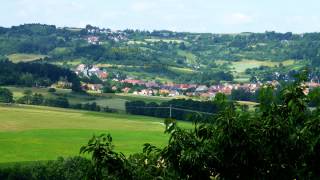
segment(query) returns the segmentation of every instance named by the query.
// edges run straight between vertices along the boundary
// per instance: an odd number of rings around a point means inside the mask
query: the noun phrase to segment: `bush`
[[[13,96],[12,92],[8,89],[4,88],[0,88],[0,102],[5,103],[12,103],[13,101]]]
[[[54,88],[50,88],[49,87],[48,92],[52,93],[56,92],[56,89]]]
[[[59,179],[74,180],[85,179],[90,176],[90,172],[92,167],[90,160],[80,157],[73,157],[69,158],[58,158],[57,160],[44,163],[36,162],[38,163],[17,164],[12,167],[0,168],[0,179],[27,180],[37,180],[39,179],[44,180]]]

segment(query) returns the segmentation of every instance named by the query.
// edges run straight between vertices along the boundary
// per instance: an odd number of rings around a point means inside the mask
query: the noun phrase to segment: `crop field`
[[[1,105],[0,108],[0,163],[33,161],[40,160],[48,160],[55,159],[59,156],[68,156],[79,155],[79,150],[81,146],[86,144],[93,134],[99,135],[101,133],[110,133],[112,134],[116,150],[122,152],[127,155],[137,152],[141,152],[144,143],[151,143],[158,146],[165,145],[169,136],[163,133],[164,129],[163,120],[156,118],[121,114],[99,113],[63,109],[46,107],[28,106],[15,106]],[[192,125],[180,122],[179,125],[186,128]]]
[[[46,57],[45,55],[33,54],[13,54],[6,56],[10,59],[9,60],[15,63],[22,62],[29,62],[41,59],[42,58]]]

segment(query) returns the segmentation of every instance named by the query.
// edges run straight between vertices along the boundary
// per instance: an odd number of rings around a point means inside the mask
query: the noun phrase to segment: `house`
[[[172,90],[170,91],[168,96],[172,97],[177,96],[181,95],[180,94],[177,90]]]
[[[320,87],[320,84],[315,82],[310,82],[306,83],[307,86],[312,89],[313,88]]]
[[[132,89],[128,87],[126,87],[121,90],[123,93],[130,93],[128,92]]]
[[[140,80],[130,79],[126,79],[121,81],[123,83],[127,83],[135,85],[142,85],[146,83]]]
[[[198,92],[207,92],[208,91],[208,87],[205,85],[201,85],[197,87],[195,91]]]
[[[222,88],[219,92],[224,94],[229,95],[231,94],[233,88],[231,87],[233,86],[226,86]]]
[[[88,70],[89,73],[87,74],[92,75],[96,75],[100,72],[101,72],[99,67],[98,67],[94,65],[91,69]]]
[[[101,71],[98,73],[98,77],[101,79],[107,79],[109,75],[107,72]]]
[[[200,97],[206,99],[210,99],[211,98],[211,94],[209,93],[202,93],[201,92]]]
[[[179,87],[180,90],[186,90],[190,88],[188,84],[180,84]]]
[[[85,71],[86,67],[86,65],[85,64],[81,64],[77,66],[76,71],[82,72]]]
[[[87,89],[93,91],[100,92],[101,94],[103,87],[103,85],[101,84],[86,84]]]
[[[149,88],[159,87],[159,86],[156,82],[153,81],[145,83],[145,85],[148,89]]]
[[[58,81],[55,87],[58,88],[66,89],[70,89],[72,87],[72,83],[67,81]]]
[[[90,36],[87,38],[87,42],[90,44],[96,45],[99,44],[99,37],[95,36]]]
[[[153,96],[154,94],[153,90],[151,89],[144,89],[140,91],[139,94],[140,95],[149,96]]]
[[[167,89],[160,89],[159,92],[160,95],[165,95],[163,96],[169,95],[170,91]]]

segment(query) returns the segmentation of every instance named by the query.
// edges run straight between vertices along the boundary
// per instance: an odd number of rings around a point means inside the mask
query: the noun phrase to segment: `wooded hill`
[[[116,31],[95,27],[88,25],[84,29],[70,28],[58,28],[51,25],[27,24],[8,28],[0,28],[0,55],[10,57],[17,54],[26,54],[41,55],[42,60],[52,63],[73,67],[80,63],[97,64],[113,72],[120,72],[130,76],[141,78],[190,83],[212,83],[222,81],[242,80],[246,81],[255,80],[265,81],[283,77],[291,71],[298,70],[306,65],[319,66],[320,59],[320,33],[309,33],[301,34],[269,32],[261,33],[220,34],[162,31],[148,31],[130,30]],[[313,74],[318,74],[318,68],[313,68]],[[155,78],[160,76],[163,78]]]

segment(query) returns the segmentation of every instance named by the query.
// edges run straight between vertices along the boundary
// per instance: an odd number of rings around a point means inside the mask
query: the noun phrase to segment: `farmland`
[[[17,53],[15,54],[8,55],[9,60],[15,63],[22,62],[29,62],[41,59],[47,56],[43,55],[35,54],[27,54]]]
[[[26,90],[30,90],[34,93],[38,93],[43,95],[43,96],[47,98],[51,98],[64,97],[68,99],[71,104],[84,103],[91,103],[95,102],[99,105],[104,107],[108,106],[107,107],[118,110],[123,111],[125,110],[125,102],[128,101],[132,101],[139,100],[147,102],[155,102],[159,103],[171,100],[173,98],[167,97],[156,97],[142,96],[127,94],[96,94],[92,93],[84,94],[74,93],[70,90],[64,89],[56,89],[56,93],[50,93],[48,92],[48,88],[36,88],[22,87],[6,86],[4,87],[9,89],[9,90],[13,92],[14,99],[16,100],[23,96],[23,92]]]
[[[59,156],[67,156],[78,155],[80,147],[87,143],[88,139],[94,134],[107,133],[111,133],[114,139],[116,149],[127,155],[136,152],[141,152],[143,144],[148,142],[156,145],[161,146],[167,142],[168,136],[163,133],[165,127],[162,123],[162,119],[148,117],[124,115],[119,114],[97,113],[82,111],[69,110],[56,108],[29,106],[8,106],[2,105],[0,108],[0,152],[2,155],[0,158],[0,163],[56,159]],[[180,123],[181,126],[186,127],[191,126],[187,123]]]

